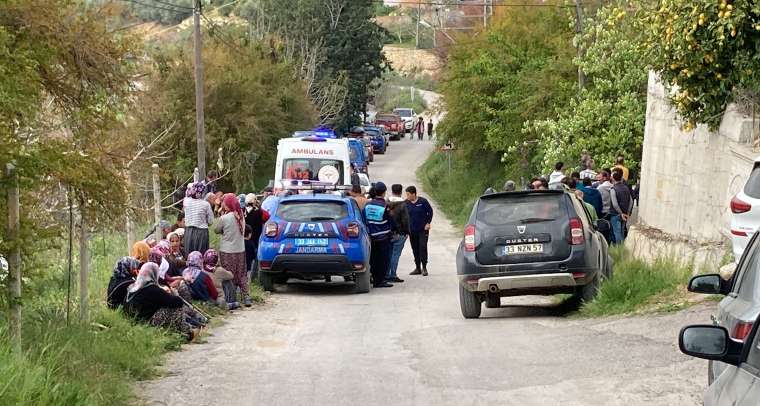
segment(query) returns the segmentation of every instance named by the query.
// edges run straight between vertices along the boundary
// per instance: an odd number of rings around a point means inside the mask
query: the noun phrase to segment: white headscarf
[[[133,294],[137,292],[147,286],[157,283],[159,267],[156,263],[149,262],[142,265],[139,272],[138,276],[135,282],[129,286],[128,291],[129,294]]]

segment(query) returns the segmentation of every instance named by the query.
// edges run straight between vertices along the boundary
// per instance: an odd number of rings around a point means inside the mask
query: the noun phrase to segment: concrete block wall
[[[749,144],[757,130],[758,121],[743,115],[732,106],[727,109],[719,130],[711,133],[706,126],[700,126],[694,131],[684,133],[681,129],[682,123],[667,100],[665,88],[655,73],[649,74],[646,122],[642,160],[640,205],[638,213],[638,230],[634,229],[628,245],[638,254],[647,258],[666,255],[700,263],[712,262],[716,256],[721,258],[730,232],[730,200],[743,186],[752,168],[755,156]]]

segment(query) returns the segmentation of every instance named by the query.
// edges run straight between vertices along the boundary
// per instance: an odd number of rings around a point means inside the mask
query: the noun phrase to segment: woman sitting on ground
[[[152,326],[167,328],[187,336],[188,341],[192,341],[197,334],[197,330],[193,330],[186,320],[182,299],[169,293],[157,284],[159,266],[149,261],[141,267],[137,279],[128,289],[126,297],[126,311],[138,320],[146,322]]]
[[[190,292],[192,300],[198,300],[208,302],[215,302],[218,298],[218,292],[211,277],[203,271],[203,258],[200,252],[194,251],[188,255],[187,267],[183,272],[184,283],[190,288]]]
[[[217,304],[221,307],[230,310],[238,309],[240,305],[236,297],[236,289],[232,281],[235,275],[218,265],[219,257],[217,251],[213,249],[209,249],[204,255],[203,260],[204,266],[204,270],[211,278],[217,291],[225,293],[223,298],[220,294],[217,300]]]
[[[130,257],[122,257],[117,263],[113,270],[107,290],[107,303],[109,308],[116,309],[123,306],[127,293],[128,288],[135,280],[141,265],[137,259]]]
[[[149,260],[150,246],[144,241],[138,241],[133,244],[130,254],[131,257],[137,259],[141,265],[147,263]]]

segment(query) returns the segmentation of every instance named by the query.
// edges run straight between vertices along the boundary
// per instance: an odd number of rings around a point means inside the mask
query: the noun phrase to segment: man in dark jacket
[[[364,220],[367,226],[370,236],[371,243],[370,264],[370,269],[373,281],[373,287],[377,288],[392,287],[393,285],[387,282],[386,279],[391,256],[391,238],[396,228],[387,206],[384,196],[387,190],[385,184],[378,181],[370,191],[370,196],[371,200],[366,204],[363,210]]]
[[[397,276],[397,270],[400,257],[409,234],[409,215],[405,200],[402,196],[403,188],[402,184],[394,184],[391,188],[392,195],[388,199],[388,206],[392,217],[396,225],[396,231],[391,238],[392,250],[389,269],[386,279],[386,281],[400,283],[405,281]]]
[[[633,201],[631,197],[630,189],[624,181],[623,171],[617,168],[613,172],[612,176],[613,180],[613,186],[610,191],[611,205],[610,215],[614,238],[613,244],[623,244],[626,233],[626,225],[633,207]]]
[[[417,191],[415,186],[410,186],[406,188],[407,200],[407,209],[409,213],[410,223],[410,240],[414,257],[416,268],[410,275],[419,275],[428,276],[427,268],[428,256],[427,246],[433,215],[433,209],[429,202],[424,198],[417,195]]]
[[[592,187],[592,180],[589,178],[584,178],[581,184],[577,186],[577,189],[583,192],[583,201],[593,206],[596,211],[596,215],[600,217],[603,215],[603,203],[601,193],[596,189]]]

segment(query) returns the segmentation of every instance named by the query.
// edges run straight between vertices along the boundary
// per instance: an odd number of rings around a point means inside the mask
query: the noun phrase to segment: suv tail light
[[[359,224],[355,222],[353,222],[348,224],[347,228],[347,232],[348,236],[354,238],[359,237],[360,229]]]
[[[272,222],[268,222],[265,226],[265,236],[271,238],[276,236],[278,231],[278,227],[276,223]]]
[[[753,326],[753,322],[743,322],[741,321],[736,324],[731,334],[731,338],[738,341],[744,342],[747,337],[751,331]]]
[[[744,213],[750,211],[752,208],[751,204],[745,202],[738,198],[738,196],[734,196],[731,201],[730,205],[732,213],[737,214]]]
[[[473,252],[476,250],[475,235],[476,230],[474,225],[467,225],[465,228],[465,234],[464,239],[465,251],[469,252]]]
[[[583,226],[581,220],[577,218],[571,218],[569,223],[570,225],[570,241],[571,245],[582,245],[584,242],[584,237]]]

